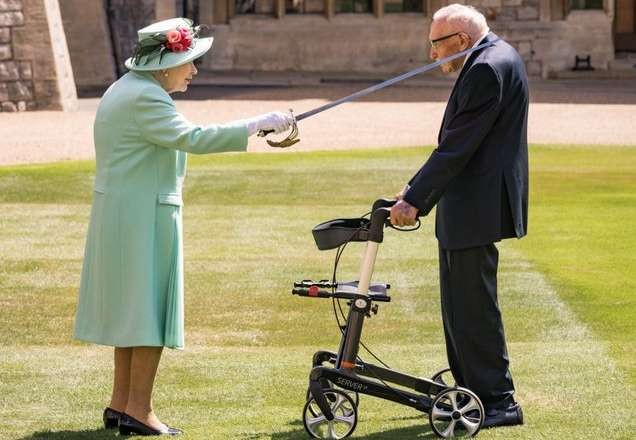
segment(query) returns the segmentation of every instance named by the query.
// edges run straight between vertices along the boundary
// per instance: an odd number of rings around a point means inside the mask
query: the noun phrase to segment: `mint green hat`
[[[138,42],[133,55],[125,61],[125,68],[136,71],[156,71],[179,66],[188,63],[205,54],[212,47],[213,37],[199,38],[200,26],[193,27],[193,20],[185,18],[174,18],[154,23],[138,31]]]

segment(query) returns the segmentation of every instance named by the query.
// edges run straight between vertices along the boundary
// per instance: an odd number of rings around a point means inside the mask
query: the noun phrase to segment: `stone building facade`
[[[77,98],[74,80],[57,0],[0,0],[0,111],[7,112],[41,109],[71,110],[77,107]]]
[[[371,0],[368,13],[333,13],[339,7],[328,5],[340,0],[326,0],[320,13],[286,13],[284,0],[274,0],[273,13],[231,13],[226,17],[211,13],[206,20],[214,23],[213,34],[217,38],[212,55],[204,59],[204,67],[214,70],[264,70],[351,71],[385,73],[394,73],[413,68],[429,60],[428,34],[433,13],[450,1],[424,0],[418,12],[387,13],[387,0]],[[487,18],[492,30],[515,46],[526,62],[528,72],[535,76],[549,77],[553,74],[573,67],[576,56],[585,57],[589,55],[594,69],[607,69],[615,54],[613,40],[614,0],[598,0],[593,8],[587,8],[586,0],[581,0],[583,8],[566,8],[567,2],[560,0],[472,0],[467,3],[481,10]],[[260,3],[272,0],[256,0],[256,11]]]
[[[181,15],[189,16],[198,22],[209,24],[215,41],[212,51],[201,60],[201,67],[214,71],[289,71],[362,73],[384,75],[402,72],[429,61],[428,34],[433,12],[454,0],[135,0],[136,5],[144,4],[146,13],[127,25],[126,34],[154,20]],[[529,74],[546,78],[572,68],[576,57],[590,57],[592,67],[601,71],[610,68],[615,56],[615,41],[626,42],[620,49],[636,51],[636,2],[632,0],[466,0],[455,0],[473,5],[485,14],[492,30],[513,44],[524,58]],[[113,33],[120,34],[113,26],[114,4],[120,16],[132,16],[119,10],[129,4],[122,0],[60,0],[78,86],[108,84],[118,73],[126,55],[112,48]],[[83,55],[90,48],[94,59],[88,59]],[[76,38],[80,34],[88,37]]]
[[[429,61],[428,35],[433,13],[441,7],[454,1],[465,2],[476,7],[485,14],[492,30],[514,45],[522,56],[531,75],[547,78],[573,68],[575,57],[590,57],[592,67],[601,71],[611,68],[618,50],[636,52],[636,0],[185,0],[0,0],[0,109],[7,111],[42,108],[73,108],[76,104],[75,87],[102,90],[124,72],[123,62],[133,49],[136,29],[157,20],[177,16],[187,16],[199,23],[208,24],[215,41],[212,51],[201,59],[200,67],[213,71],[280,71],[388,75],[405,71]]]

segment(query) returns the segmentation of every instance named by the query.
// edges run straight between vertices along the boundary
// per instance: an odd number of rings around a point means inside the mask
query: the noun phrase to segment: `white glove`
[[[277,111],[257,116],[246,120],[248,131],[248,136],[250,136],[261,130],[266,131],[272,130],[276,134],[284,132],[290,128],[294,121],[294,118],[288,113]]]

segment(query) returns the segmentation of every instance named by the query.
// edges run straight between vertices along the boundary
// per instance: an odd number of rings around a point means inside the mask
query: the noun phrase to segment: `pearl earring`
[[[164,74],[164,78],[165,76],[166,78],[169,76],[168,72],[165,72]]]

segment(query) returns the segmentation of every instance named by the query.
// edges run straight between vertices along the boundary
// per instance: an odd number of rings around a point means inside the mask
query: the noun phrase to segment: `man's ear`
[[[462,46],[462,50],[465,50],[471,47],[472,47],[473,41],[472,43],[472,39],[467,33],[463,32],[462,31],[459,35],[461,42]]]

